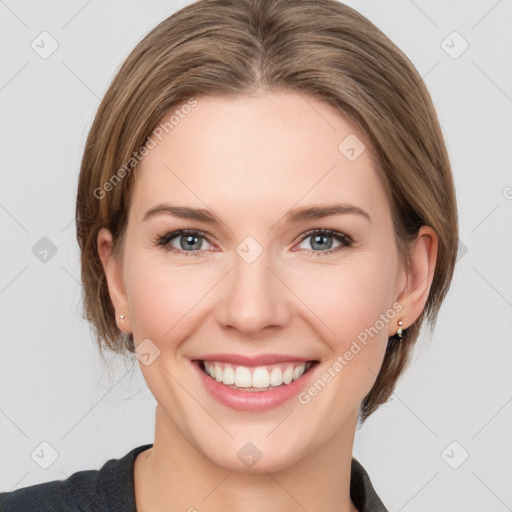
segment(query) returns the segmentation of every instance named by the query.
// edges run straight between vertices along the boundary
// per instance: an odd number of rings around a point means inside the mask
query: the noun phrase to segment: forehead
[[[291,92],[267,92],[256,95],[236,98],[198,97],[196,106],[181,111],[176,107],[163,118],[160,126],[168,126],[152,136],[153,147],[143,159],[137,171],[131,207],[139,218],[155,204],[165,202],[179,203],[196,208],[209,208],[221,216],[238,216],[245,211],[272,219],[277,215],[302,204],[350,202],[358,204],[371,214],[378,215],[378,209],[387,206],[383,187],[374,166],[367,143],[353,125],[331,106],[317,99]],[[173,124],[168,122],[173,115]]]

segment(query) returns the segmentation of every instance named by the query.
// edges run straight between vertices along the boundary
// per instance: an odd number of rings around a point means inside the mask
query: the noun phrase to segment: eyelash
[[[207,234],[198,230],[190,230],[184,229],[171,232],[156,236],[156,245],[166,251],[173,253],[200,257],[204,251],[200,250],[192,251],[186,251],[169,246],[170,241],[180,235],[198,235],[212,244]],[[310,230],[303,234],[298,242],[299,244],[313,235],[318,234],[331,236],[342,244],[332,249],[323,251],[305,250],[309,255],[321,256],[334,253],[353,246],[353,240],[348,236],[342,233],[329,229],[317,229]]]

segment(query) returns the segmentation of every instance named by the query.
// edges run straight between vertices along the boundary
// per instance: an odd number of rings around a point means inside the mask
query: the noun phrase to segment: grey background
[[[155,402],[136,365],[108,356],[105,366],[95,346],[87,323],[81,318],[79,256],[73,219],[77,177],[85,139],[100,100],[117,69],[139,39],[160,21],[189,2],[82,1],[54,0],[49,2],[0,0],[1,189],[0,194],[1,251],[0,280],[1,325],[0,490],[6,491],[68,476],[78,470],[97,469],[109,458],[121,456],[137,445],[153,442]],[[511,232],[512,186],[512,1],[355,0],[348,2],[375,23],[406,53],[424,77],[438,111],[453,166],[460,210],[460,255],[453,282],[433,336],[422,335],[409,368],[389,403],[381,407],[356,434],[354,454],[366,467],[379,494],[390,511],[512,511],[512,321],[512,241]],[[59,43],[56,51],[44,60],[30,45],[45,30]],[[46,236],[58,250],[44,262],[36,255]],[[452,32],[457,31],[470,46],[456,58],[465,43]],[[50,462],[54,449],[59,457],[45,470],[41,466]],[[459,465],[466,451],[469,456],[456,470],[449,466]]]

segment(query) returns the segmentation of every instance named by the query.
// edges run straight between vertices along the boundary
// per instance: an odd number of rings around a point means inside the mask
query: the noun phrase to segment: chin
[[[259,474],[284,470],[290,467],[306,455],[313,448],[311,444],[303,446],[294,436],[288,436],[290,442],[286,444],[277,438],[273,440],[265,439],[268,434],[268,428],[260,436],[254,435],[250,437],[246,434],[237,439],[229,439],[223,444],[214,445],[214,444],[199,448],[205,457],[215,464],[231,471],[255,474]]]

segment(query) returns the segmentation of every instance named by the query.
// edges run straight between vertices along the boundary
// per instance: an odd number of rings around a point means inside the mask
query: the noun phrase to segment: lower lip
[[[305,386],[309,381],[317,363],[314,363],[307,372],[303,374],[300,378],[287,385],[282,385],[271,390],[265,391],[240,391],[227,386],[206,375],[200,366],[200,361],[191,362],[198,372],[201,380],[209,392],[218,400],[225,405],[237,410],[244,411],[262,411],[269,410],[278,406],[298,394]]]

